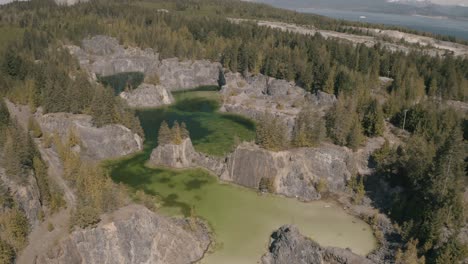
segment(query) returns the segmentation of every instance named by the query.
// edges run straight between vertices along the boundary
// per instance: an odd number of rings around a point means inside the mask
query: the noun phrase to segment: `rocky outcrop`
[[[163,166],[175,168],[180,168],[201,167],[209,170],[219,176],[224,170],[224,164],[223,159],[214,157],[197,152],[194,148],[190,139],[191,138],[186,138],[179,144],[167,144],[159,146],[152,151],[150,159],[148,163],[151,166]]]
[[[161,85],[171,91],[191,89],[201,86],[218,86],[218,81],[222,67],[220,63],[213,63],[207,60],[184,61],[180,61],[176,58],[162,60],[161,62],[156,70],[156,74],[159,76]]]
[[[126,48],[120,45],[117,39],[105,36],[96,36],[82,41],[82,48],[75,46],[67,46],[71,53],[71,54],[77,57],[81,66],[88,70],[91,73],[98,75],[105,76],[128,72],[140,72],[147,73],[153,71],[157,66],[159,62],[159,55],[151,49],[142,50],[137,48]]]
[[[348,149],[330,144],[324,144],[317,148],[303,148],[277,152],[265,150],[252,143],[244,143],[238,146],[235,151],[224,158],[213,157],[197,152],[193,147],[190,139],[185,139],[180,145],[168,144],[159,146],[153,150],[148,165],[157,166],[164,166],[178,168],[203,167],[218,175],[223,180],[251,188],[258,189],[262,178],[270,179],[276,193],[285,195],[289,197],[297,197],[302,200],[307,201],[319,199],[320,195],[313,186],[321,179],[327,182],[330,191],[342,191],[353,172],[355,164],[352,152]]]
[[[373,262],[361,256],[354,254],[350,250],[328,247],[322,247],[312,240],[301,235],[296,227],[287,225],[280,228],[272,234],[268,252],[262,257],[261,262],[263,264],[288,264],[292,263],[317,264],[372,264]]]
[[[6,174],[5,170],[2,168],[0,168],[0,182],[9,192],[13,199],[18,205],[19,207],[25,214],[31,227],[37,226],[40,222],[39,215],[42,210],[41,199],[39,190],[36,179],[32,171],[25,175],[26,179],[14,179]]]
[[[207,60],[184,61],[180,61],[176,58],[160,60],[159,54],[150,49],[142,50],[138,48],[128,47],[119,44],[118,40],[114,38],[105,36],[96,36],[91,38],[83,40],[81,47],[75,46],[67,46],[71,54],[78,58],[80,65],[85,69],[97,80],[97,76],[108,76],[121,73],[136,72],[144,73],[146,77],[159,79],[159,85],[155,86],[145,84],[139,87],[134,91],[122,93],[121,97],[125,99],[131,107],[153,107],[171,103],[172,101],[168,91],[183,90],[204,86],[218,85],[219,76],[222,68],[220,63],[214,63]]]
[[[54,113],[42,115],[39,111],[34,115],[44,133],[51,134],[56,133],[64,139],[68,137],[69,133],[73,132],[80,139],[80,146],[79,150],[83,157],[96,160],[100,160],[121,157],[142,150],[143,142],[140,136],[123,126],[114,124],[101,127],[95,127],[92,123],[92,117],[87,115],[79,115],[64,113]]]
[[[338,191],[343,190],[347,181],[351,176],[353,172],[355,164],[352,152],[345,148],[336,146],[331,144],[324,144],[316,148],[302,148],[276,152],[268,151],[249,143],[242,143],[228,158],[226,171],[221,175],[221,179],[252,188],[258,188],[261,178],[267,178],[272,181],[276,193],[282,194],[291,197],[296,197],[308,201],[320,198],[320,194],[315,190],[315,184],[321,179],[327,182],[330,191]]]
[[[210,244],[210,235],[205,225],[200,222],[190,225],[187,220],[163,217],[150,211],[146,207],[135,205],[131,205],[120,209],[104,220],[95,228],[75,231],[66,239],[53,249],[37,258],[36,263],[41,264],[51,263],[58,264],[98,263],[117,264],[123,263],[134,264],[145,263],[164,264],[168,263],[175,264],[181,264],[194,263],[202,258]]]
[[[280,118],[288,128],[290,134],[295,124],[296,117],[305,105],[312,107],[319,113],[324,114],[326,110],[334,104],[336,100],[335,96],[321,92],[315,94],[307,93],[304,89],[297,86],[294,83],[265,76],[261,74],[244,78],[240,73],[225,73],[225,80],[226,84],[222,87],[221,93],[224,100],[220,111],[230,112],[242,115],[257,121],[264,113]]]
[[[137,89],[120,93],[120,97],[126,100],[127,104],[131,107],[138,108],[136,107],[145,108],[157,107],[171,104],[175,101],[174,100],[171,93],[167,91],[167,89],[160,85],[156,86],[144,83],[140,85]]]

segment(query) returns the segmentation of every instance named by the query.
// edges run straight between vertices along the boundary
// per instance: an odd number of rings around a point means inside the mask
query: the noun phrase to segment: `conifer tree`
[[[171,131],[172,135],[172,143],[178,145],[182,143],[182,135],[180,126],[178,122],[179,121],[174,121]]]
[[[170,144],[172,140],[172,134],[171,130],[168,125],[166,121],[163,121],[160,126],[158,133],[158,145],[162,146],[160,145]]]

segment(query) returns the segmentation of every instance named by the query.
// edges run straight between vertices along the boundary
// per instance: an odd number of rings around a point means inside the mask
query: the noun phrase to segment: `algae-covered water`
[[[176,93],[177,103],[173,106],[160,109],[142,110],[138,112],[146,136],[145,151],[127,159],[117,161],[111,164],[111,175],[115,181],[127,184],[134,190],[142,189],[149,194],[160,196],[161,202],[160,212],[169,215],[189,215],[194,214],[208,221],[215,234],[216,244],[212,253],[206,255],[201,263],[215,264],[222,263],[257,263],[262,255],[266,252],[271,232],[284,224],[295,224],[303,234],[312,238],[322,245],[349,248],[356,253],[364,255],[374,249],[376,243],[370,227],[362,221],[348,214],[339,206],[331,202],[322,202],[303,203],[296,200],[273,195],[259,194],[254,190],[219,182],[216,177],[201,169],[173,170],[158,168],[149,168],[145,166],[152,149],[157,145],[156,140],[157,130],[162,120],[177,120],[186,122],[196,149],[214,155],[221,155],[231,150],[238,141],[254,139],[254,124],[249,120],[236,116],[223,114],[216,112],[218,106],[216,93],[207,91]]]

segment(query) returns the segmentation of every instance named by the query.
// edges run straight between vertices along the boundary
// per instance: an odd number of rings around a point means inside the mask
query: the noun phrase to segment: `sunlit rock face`
[[[366,258],[355,254],[349,250],[330,247],[322,247],[317,243],[310,239],[303,236],[295,226],[286,225],[281,227],[271,235],[269,250],[261,259],[261,264],[280,264],[299,263],[322,264],[372,264],[373,262]]]
[[[120,209],[109,217],[110,221],[102,221],[96,228],[75,230],[64,240],[51,250],[38,257],[35,263],[41,264],[52,263],[58,264],[81,263],[106,263],[110,264],[125,263],[184,264],[197,262],[203,257],[210,243],[210,238],[207,227],[198,222],[191,228],[189,221],[181,218],[167,218],[154,213],[141,205],[131,205]]]

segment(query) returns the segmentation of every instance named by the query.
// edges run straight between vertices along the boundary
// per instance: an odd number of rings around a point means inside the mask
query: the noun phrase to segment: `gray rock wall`
[[[172,104],[174,100],[171,93],[167,91],[167,89],[160,85],[156,86],[144,83],[139,86],[138,88],[127,92],[127,91],[120,93],[120,97],[124,99],[130,107],[137,108],[149,108]]]
[[[202,258],[210,243],[210,237],[205,226],[200,224],[196,224],[196,230],[192,230],[188,222],[182,219],[167,218],[154,213],[142,206],[132,205],[120,209],[111,216],[109,221],[103,221],[95,228],[75,231],[66,239],[53,249],[45,253],[36,260],[36,264],[61,264],[88,263],[129,264],[151,263],[156,264],[181,264],[194,263]]]
[[[220,111],[229,112],[239,114],[255,120],[266,114],[279,118],[285,125],[288,129],[289,134],[292,134],[296,118],[303,107],[307,105],[311,107],[322,115],[336,102],[335,96],[321,92],[314,94],[307,92],[302,88],[295,85],[295,83],[277,79],[262,75],[249,76],[244,78],[241,74],[228,72],[224,75],[226,83],[220,92],[223,96],[223,104]]]
[[[193,147],[190,139],[185,139],[180,145],[170,144],[159,146],[153,150],[148,164],[155,166],[164,166],[178,168],[203,167],[218,175],[223,180],[251,188],[258,189],[262,178],[270,179],[273,183],[276,194],[277,193],[307,201],[319,199],[320,195],[315,189],[315,184],[321,179],[327,181],[330,191],[343,191],[347,181],[354,171],[355,162],[352,152],[346,148],[328,144],[324,144],[317,148],[305,148],[276,152],[268,151],[250,143],[244,143],[237,147],[235,151],[224,158],[218,158],[198,153]]]
[[[80,139],[80,150],[85,157],[97,160],[107,159],[120,157],[140,151],[143,146],[143,141],[140,136],[134,133],[129,129],[121,125],[109,125],[99,128],[93,126],[91,116],[85,115],[79,115],[64,113],[54,113],[43,115],[39,112],[34,115],[41,127],[42,131],[51,134],[56,133],[61,136],[64,141],[72,130]]]
[[[344,249],[328,247],[322,247],[318,244],[310,239],[305,237],[299,233],[298,229],[293,226],[288,225],[283,226],[273,233],[270,239],[269,250],[261,259],[261,264],[290,264],[294,263],[315,264],[372,264],[373,262],[366,258],[355,254],[348,250]]]
[[[114,38],[106,36],[96,36],[82,41],[82,47],[74,46],[68,46],[70,53],[78,58],[81,66],[85,69],[96,79],[96,75],[106,76],[129,72],[143,72],[145,76],[152,77],[157,76],[160,82],[156,87],[146,84],[133,91],[122,93],[121,97],[126,100],[131,107],[157,107],[165,104],[169,104],[173,101],[167,91],[185,90],[195,88],[201,86],[217,86],[220,73],[222,67],[220,63],[214,63],[206,60],[184,61],[180,61],[176,58],[160,60],[159,54],[150,49],[142,50],[138,48],[129,47],[125,48]]]
[[[22,211],[24,211],[29,223],[31,227],[37,226],[40,222],[39,218],[39,214],[42,210],[41,199],[39,190],[36,179],[32,171],[27,175],[26,179],[21,182],[7,175],[4,169],[0,167],[0,181],[3,183],[4,187],[8,189],[12,197],[19,206]]]

